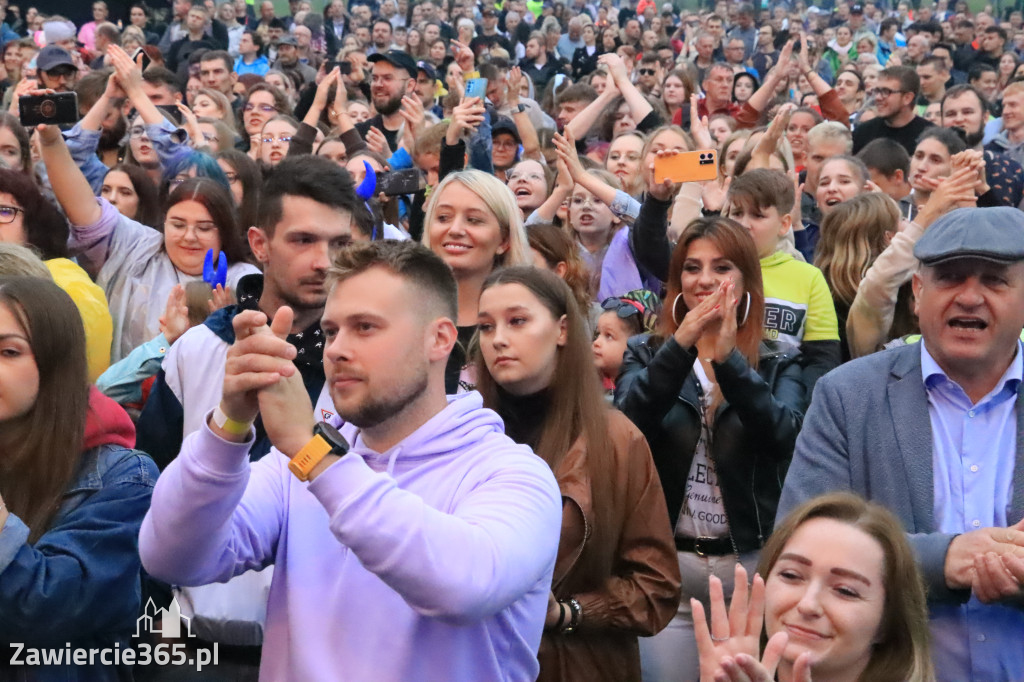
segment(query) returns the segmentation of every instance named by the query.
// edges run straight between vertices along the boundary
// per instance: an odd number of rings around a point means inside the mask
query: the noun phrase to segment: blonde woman
[[[459,342],[450,356],[446,373],[446,391],[450,394],[473,389],[475,384],[471,371],[462,371],[467,366],[466,351],[477,328],[478,306],[484,282],[493,270],[505,266],[533,264],[521,212],[511,190],[495,177],[477,170],[464,170],[448,174],[433,191],[426,207],[422,243],[443,259],[452,270],[458,285],[459,307],[457,325]]]
[[[879,192],[871,192],[856,196],[839,204],[824,218],[813,264],[822,271],[832,293],[838,319],[842,357],[844,362],[851,358],[845,330],[848,315],[864,275],[898,230],[900,214],[897,204],[888,196]],[[909,319],[909,290],[900,293],[897,316]]]

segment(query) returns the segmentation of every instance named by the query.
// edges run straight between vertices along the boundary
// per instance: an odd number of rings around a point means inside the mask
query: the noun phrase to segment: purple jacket
[[[539,673],[537,658],[561,527],[561,498],[554,476],[543,460],[505,436],[499,416],[483,407],[479,393],[449,397],[450,405],[385,454],[368,450],[351,424],[341,428],[353,449],[310,484],[300,482],[288,471],[286,457],[276,450],[250,466],[247,453],[251,443],[235,444],[221,440],[205,426],[185,439],[181,453],[159,478],[139,539],[143,564],[154,577],[179,585],[204,585],[274,563],[260,673],[260,680],[358,680],[533,681]],[[322,398],[316,413],[339,425],[328,404]]]

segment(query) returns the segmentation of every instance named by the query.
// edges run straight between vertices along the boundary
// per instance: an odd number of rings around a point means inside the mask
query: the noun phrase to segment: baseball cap
[[[38,69],[45,72],[63,65],[71,66],[77,70],[77,66],[75,65],[69,52],[57,45],[48,45],[40,50],[37,56],[36,61]]]
[[[976,258],[1003,263],[1024,262],[1024,225],[1018,208],[1005,207],[961,208],[945,214],[933,223],[914,247],[914,255],[924,266],[961,258]]]
[[[396,50],[392,49],[385,52],[376,53],[368,57],[368,62],[373,63],[381,61],[385,61],[391,64],[396,68],[404,69],[410,76],[415,76],[419,69],[418,65],[409,54],[401,50]]]
[[[420,61],[416,63],[416,68],[424,73],[432,80],[438,80],[437,72],[433,65],[425,61]]]
[[[521,138],[515,123],[509,117],[498,117],[492,125],[491,127],[492,137],[500,133],[506,133],[511,135],[516,140],[517,144],[522,144]]]

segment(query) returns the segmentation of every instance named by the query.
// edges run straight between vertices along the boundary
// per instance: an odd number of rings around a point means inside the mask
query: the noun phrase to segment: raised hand
[[[699,149],[715,149],[719,146],[714,143],[708,128],[708,117],[701,118],[698,114],[698,109],[699,95],[693,94],[690,99],[691,114],[690,119],[690,131]]]
[[[185,288],[182,284],[176,284],[172,288],[167,300],[164,313],[159,318],[160,331],[165,337],[168,343],[172,344],[190,328]]]
[[[709,580],[709,589],[711,613],[710,630],[702,602],[691,598],[696,640],[700,663],[700,682],[709,682],[721,680],[743,680],[735,674],[741,670],[736,665],[737,657],[745,657],[757,663],[764,615],[764,581],[759,575],[755,575],[752,584],[748,587],[746,570],[737,562],[734,577],[734,590],[731,604],[727,610],[721,580],[713,576]],[[772,680],[789,636],[781,632],[769,642],[764,658],[759,665],[767,672],[766,680]]]
[[[452,40],[451,45],[452,51],[454,55],[455,61],[464,73],[475,71],[475,56],[471,48],[467,45],[456,40]]]
[[[298,373],[292,360],[296,357],[296,348],[283,339],[291,325],[292,312],[287,307],[279,309],[272,327],[267,325],[267,315],[257,311],[243,311],[233,318],[235,341],[229,349],[227,355],[221,405],[223,412],[231,419],[242,422],[252,422],[259,412],[258,391],[273,385],[282,379]]]
[[[479,96],[465,99],[453,109],[451,120],[446,136],[446,140],[449,146],[456,144],[459,138],[465,135],[470,135],[483,122],[485,114],[485,108]]]
[[[722,315],[722,322],[718,330],[714,353],[714,361],[719,364],[724,363],[735,348],[738,325],[737,314],[739,310],[740,301],[736,294],[735,283],[731,279],[726,284],[721,305]],[[746,305],[750,300],[745,294],[743,298]],[[749,314],[748,309],[743,314],[745,319]]]
[[[627,82],[629,77],[625,64],[621,57],[614,53],[607,53],[599,56],[598,63],[605,66],[618,89],[622,90],[622,83]]]
[[[211,314],[222,308],[235,303],[235,298],[231,287],[225,287],[219,284],[213,289],[211,299],[208,303],[208,309]]]
[[[580,161],[575,144],[575,140],[571,132],[567,130],[565,136],[555,133],[552,139],[558,158],[565,166],[573,183],[578,183],[585,171]]]
[[[314,424],[313,407],[300,375],[294,372],[258,389],[257,394],[259,408],[268,437],[275,447],[289,458],[294,457],[311,438]],[[278,308],[267,336],[273,336],[277,348],[283,350],[285,345],[295,351],[287,339],[295,315],[289,307]]]
[[[366,141],[367,146],[370,150],[382,155],[385,159],[389,158],[393,153],[388,143],[387,139],[384,135],[378,128],[371,126],[367,132]]]
[[[667,178],[659,182],[655,179],[655,166],[658,159],[677,155],[679,152],[671,150],[664,150],[655,153],[656,159],[650,163],[645,171],[645,178],[647,186],[647,192],[653,197],[662,201],[666,201],[672,198],[678,192],[680,185]]]
[[[717,291],[707,296],[695,307],[687,312],[680,322],[677,318],[677,300],[670,302],[671,308],[668,312],[679,323],[674,335],[675,340],[683,349],[693,348],[709,326],[720,321],[722,317],[722,304],[725,282]]]

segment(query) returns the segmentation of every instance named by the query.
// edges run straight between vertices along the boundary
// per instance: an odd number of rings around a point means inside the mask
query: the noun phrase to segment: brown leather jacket
[[[608,410],[608,437],[614,445],[614,470],[606,473],[620,483],[616,516],[621,524],[617,558],[613,565],[613,575],[599,585],[587,584],[576,564],[587,538],[593,512],[585,442],[578,439],[555,472],[563,499],[562,531],[553,578],[553,591],[558,599],[576,598],[582,606],[582,625],[569,635],[545,631],[539,653],[541,682],[640,682],[640,664],[637,636],[650,636],[662,630],[675,615],[681,595],[678,561],[662,488],[645,437],[620,411]]]

